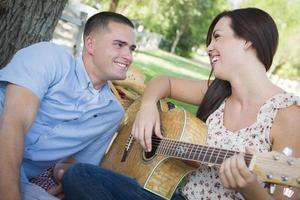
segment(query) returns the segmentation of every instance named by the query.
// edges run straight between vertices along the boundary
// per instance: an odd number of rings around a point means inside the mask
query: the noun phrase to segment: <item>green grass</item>
[[[153,50],[149,51],[138,51],[134,56],[134,66],[142,70],[145,75],[146,82],[147,82],[154,77],[160,75],[167,75],[172,76],[189,79],[205,79],[209,76],[210,69],[205,66],[198,63],[189,59],[186,59],[164,51],[160,50]],[[178,106],[183,108],[192,113],[196,113],[197,107],[196,106],[173,100],[170,100]]]

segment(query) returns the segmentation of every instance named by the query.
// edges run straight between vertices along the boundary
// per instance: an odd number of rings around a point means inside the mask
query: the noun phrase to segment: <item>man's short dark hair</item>
[[[85,37],[95,30],[101,28],[99,29],[104,29],[108,27],[109,22],[113,22],[120,23],[127,25],[133,28],[134,28],[134,26],[132,22],[126,17],[118,13],[112,12],[99,12],[88,19],[85,25],[84,32],[84,37]]]

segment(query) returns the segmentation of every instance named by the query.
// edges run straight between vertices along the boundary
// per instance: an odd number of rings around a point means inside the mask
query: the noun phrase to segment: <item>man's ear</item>
[[[84,38],[84,42],[86,50],[88,53],[89,54],[93,55],[94,49],[94,42],[95,42],[93,37],[90,35],[89,35]]]
[[[250,41],[245,41],[244,48],[246,50],[252,47],[252,42]]]

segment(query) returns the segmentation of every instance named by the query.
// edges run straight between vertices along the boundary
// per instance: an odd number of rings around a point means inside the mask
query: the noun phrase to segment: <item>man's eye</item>
[[[114,45],[119,48],[123,47],[123,44],[121,43],[115,43]]]

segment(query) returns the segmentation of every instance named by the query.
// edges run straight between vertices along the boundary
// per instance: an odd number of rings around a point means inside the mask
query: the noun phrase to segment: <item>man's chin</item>
[[[126,75],[125,76],[121,76],[115,77],[111,80],[125,80],[126,79]]]

